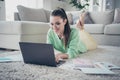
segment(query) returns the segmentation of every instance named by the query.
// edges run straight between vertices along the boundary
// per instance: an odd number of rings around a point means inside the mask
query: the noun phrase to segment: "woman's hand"
[[[84,16],[85,14],[84,13],[80,15],[80,19],[78,20],[76,25],[80,30],[84,29]]]
[[[56,54],[55,56],[56,60],[56,62],[59,62],[60,59],[67,59],[68,58],[68,54],[58,53],[60,54]]]

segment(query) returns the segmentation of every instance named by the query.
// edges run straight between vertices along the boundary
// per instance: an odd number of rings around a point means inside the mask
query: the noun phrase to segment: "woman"
[[[50,19],[50,23],[51,27],[48,32],[47,37],[47,43],[53,44],[55,50],[59,51],[60,53],[55,52],[56,61],[58,62],[60,59],[64,59],[76,57],[79,53],[82,53],[87,51],[86,46],[84,44],[80,39],[79,32],[78,30],[74,28],[70,28],[70,27],[66,13],[65,13],[64,9],[60,8],[55,10],[51,13]]]

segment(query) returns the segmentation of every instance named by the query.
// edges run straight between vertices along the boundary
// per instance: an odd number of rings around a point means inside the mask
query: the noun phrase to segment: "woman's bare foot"
[[[77,22],[77,27],[81,30],[85,29],[84,28],[84,16],[85,14],[83,12],[81,15],[80,13],[80,18]]]

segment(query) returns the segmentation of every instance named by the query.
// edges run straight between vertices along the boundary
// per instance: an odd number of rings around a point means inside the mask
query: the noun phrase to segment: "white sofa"
[[[20,41],[25,42],[33,42],[42,43],[46,43],[46,38],[47,32],[49,28],[49,23],[38,22],[26,21],[0,21],[0,48],[15,49],[19,49],[19,43]],[[101,25],[95,24],[96,25],[90,24],[86,24],[85,27],[87,31],[89,31],[96,40],[99,43],[97,44],[104,45],[109,45],[120,46],[120,36],[119,34],[115,34],[117,32],[113,30],[115,29],[112,29],[113,25],[111,24],[112,25],[107,25],[106,28],[108,27],[112,32],[114,34],[109,33],[102,33],[104,32],[102,31],[107,31],[102,24]],[[117,24],[113,27],[120,27]],[[96,27],[99,27],[95,30],[94,31],[94,27],[98,26]],[[119,30],[119,29],[120,28],[116,29]],[[87,28],[88,27],[90,28]],[[108,31],[109,32],[109,29]]]
[[[31,11],[33,10],[29,8],[27,9],[23,7],[22,8],[24,9],[22,13],[22,14],[24,13],[25,14],[21,16],[24,18],[20,19],[21,14],[15,13],[15,20],[18,20],[16,21],[0,21],[0,48],[18,49],[19,49],[19,44],[17,44],[21,41],[26,42],[44,42],[45,44],[46,40],[46,35],[49,28],[49,20],[50,12],[42,9],[44,11],[44,15],[43,13],[42,16],[37,16],[35,19],[33,15],[39,15],[35,13],[37,12],[37,9],[34,10],[36,11]],[[112,24],[114,16],[114,11],[109,11],[111,12],[90,12],[89,16],[91,17],[94,22],[94,24],[85,24],[85,29],[96,39],[97,43],[101,45],[105,45],[120,46],[120,23],[116,24]],[[79,11],[71,11],[66,13],[72,13],[72,17],[77,14],[78,14],[79,17]],[[39,22],[35,21],[37,17],[39,18],[36,20],[46,20],[45,22],[43,21]],[[30,15],[27,15],[27,14],[31,12],[35,12]],[[26,14],[23,12],[27,11],[27,13]],[[19,21],[19,20],[23,20],[24,21]],[[30,19],[27,21],[25,20]],[[30,12],[29,11],[30,9]]]
[[[19,42],[35,42],[40,43],[38,42],[45,43],[46,43],[46,35],[49,28],[49,24],[48,23],[38,22],[33,22],[27,21],[29,22],[25,21],[0,21],[0,48],[15,49],[19,50]]]

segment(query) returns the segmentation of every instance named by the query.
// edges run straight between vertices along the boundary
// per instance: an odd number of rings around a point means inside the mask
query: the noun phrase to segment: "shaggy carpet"
[[[85,74],[82,72],[78,70],[72,70],[69,65],[67,69],[63,69],[60,67],[51,67],[40,65],[26,64],[25,65],[23,61],[12,61],[14,62],[8,62],[0,63],[0,80],[120,80],[120,70],[113,70],[113,72],[117,73],[114,75],[89,75]],[[99,46],[96,50],[90,51],[89,51],[86,53],[82,54],[78,56],[79,58],[88,59],[95,61],[109,62],[114,64],[120,66],[120,47],[106,46]],[[16,58],[20,58],[18,59],[21,60],[20,56],[21,56],[20,52],[19,51],[17,51],[12,52],[7,52],[2,54],[1,52],[0,57],[13,56]],[[69,59],[68,59],[65,64],[61,65],[63,66],[68,64],[72,61]]]

